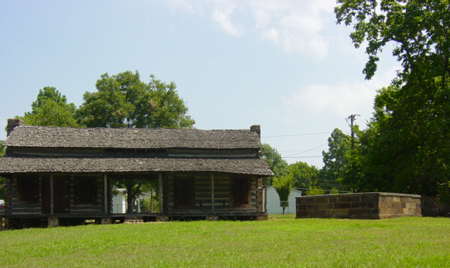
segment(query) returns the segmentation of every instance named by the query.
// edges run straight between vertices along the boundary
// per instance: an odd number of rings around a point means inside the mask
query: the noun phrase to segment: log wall
[[[14,215],[28,215],[51,214],[49,206],[45,209],[49,211],[43,211],[46,203],[50,204],[50,189],[45,189],[46,187],[50,187],[50,184],[44,187],[44,181],[49,179],[49,175],[29,175],[27,176],[15,176],[11,179],[7,179],[6,200],[6,209],[5,214]],[[68,181],[69,192],[64,197],[68,199],[69,204],[67,209],[61,214],[99,214],[104,212],[104,202],[105,200],[103,191],[104,187],[104,182],[101,176],[90,176],[96,182],[96,195],[94,204],[76,204],[75,199],[75,180],[78,178],[74,176],[64,176],[60,178],[56,176],[53,180],[63,179]],[[62,201],[56,199],[56,195],[54,195],[54,208],[55,204]],[[27,185],[23,185],[23,181],[26,181]],[[107,186],[110,190],[110,185]],[[58,215],[58,212],[53,213]],[[30,196],[23,196],[25,195],[32,195]]]
[[[258,191],[263,191],[259,187],[262,183],[262,179],[250,178],[250,189],[248,206],[233,206],[232,201],[232,186],[231,184],[232,178],[225,176],[215,176],[214,177],[214,213],[227,212],[262,212],[262,201],[258,201]],[[177,209],[175,206],[174,185],[174,176],[168,176],[165,186],[167,187],[168,205],[168,212],[171,213],[177,212],[192,213],[212,213],[213,211],[212,205],[211,176],[193,176],[195,186],[194,205],[190,208]],[[178,176],[177,178],[182,178],[182,176]]]

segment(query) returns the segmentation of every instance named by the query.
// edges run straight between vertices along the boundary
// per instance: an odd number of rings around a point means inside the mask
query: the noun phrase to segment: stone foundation
[[[421,196],[417,195],[390,193],[384,193],[375,192],[371,193],[364,193],[346,194],[330,195],[304,196],[296,198],[296,218],[340,218],[363,219],[380,219],[402,217],[421,217]]]
[[[58,227],[59,225],[59,219],[56,217],[49,217],[48,220],[48,228]]]
[[[101,220],[101,224],[112,224],[112,222],[111,218],[102,218]]]

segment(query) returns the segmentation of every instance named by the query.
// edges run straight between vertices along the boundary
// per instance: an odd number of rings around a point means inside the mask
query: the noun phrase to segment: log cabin
[[[25,125],[18,119],[9,119],[7,128],[6,153],[0,160],[0,176],[6,177],[4,219],[6,228],[12,229],[25,227],[70,225],[83,223],[88,220],[105,223],[123,222],[129,219],[136,219],[140,221],[155,221],[194,219],[254,219],[259,220],[267,218],[267,210],[264,206],[263,199],[265,179],[274,175],[261,155],[260,126],[253,126],[247,130],[154,129],[138,128],[78,128],[31,126]],[[159,199],[159,208],[157,212],[125,213],[113,213],[112,202],[114,185],[119,181],[132,179],[147,180],[156,186],[156,192]]]

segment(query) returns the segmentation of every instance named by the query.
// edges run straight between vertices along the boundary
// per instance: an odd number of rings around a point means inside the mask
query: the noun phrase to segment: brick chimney
[[[261,137],[261,129],[260,125],[253,125],[250,127],[250,131],[255,132],[259,137],[260,139]]]
[[[12,131],[17,127],[23,125],[23,121],[20,119],[14,118],[16,119],[8,119],[7,130],[7,136],[9,136]]]

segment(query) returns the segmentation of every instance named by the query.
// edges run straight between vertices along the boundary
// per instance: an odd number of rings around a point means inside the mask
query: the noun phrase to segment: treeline
[[[53,87],[46,87],[40,89],[36,100],[32,103],[30,112],[26,112],[23,116],[16,116],[23,120],[25,124],[43,126],[84,127],[113,127],[117,128],[126,127],[155,128],[159,127],[172,128],[191,128],[195,122],[187,113],[188,109],[183,101],[176,92],[176,87],[173,82],[167,83],[160,81],[150,74],[150,82],[146,83],[141,80],[138,72],[127,71],[114,75],[103,74],[96,84],[97,92],[86,92],[83,96],[84,101],[78,108],[72,103],[68,103],[66,97]]]
[[[445,0],[422,1],[404,1],[400,0],[386,1],[368,0],[364,1],[338,0],[335,9],[337,23],[353,27],[350,37],[356,49],[363,46],[368,57],[363,73],[366,79],[372,79],[376,73],[381,52],[387,48],[392,49],[392,54],[400,64],[395,77],[390,84],[378,90],[374,102],[374,112],[365,129],[360,131],[357,125],[353,127],[351,138],[336,128],[329,140],[329,151],[323,153],[324,167],[320,170],[314,167],[309,167],[303,163],[297,163],[287,166],[281,159],[269,160],[277,177],[284,181],[291,179],[295,187],[335,183],[344,185],[356,191],[379,191],[418,194],[425,196],[437,196],[442,203],[450,204],[450,29],[450,2]],[[275,153],[267,148],[266,157]]]

